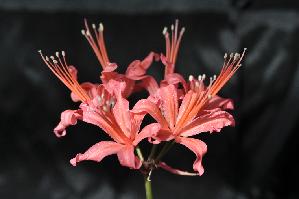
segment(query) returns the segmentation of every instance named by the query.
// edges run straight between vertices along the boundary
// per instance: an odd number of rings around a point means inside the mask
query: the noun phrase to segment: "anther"
[[[57,52],[55,53],[56,57],[59,57],[59,52]]]
[[[202,76],[200,75],[198,75],[198,80],[201,81],[202,80]]]
[[[235,53],[234,58],[234,60],[236,60],[240,58],[240,54],[239,53]]]
[[[99,95],[97,98],[98,103],[101,104],[102,100],[102,99]]]
[[[174,25],[172,23],[171,28],[171,30],[174,30]]]
[[[205,80],[206,76],[204,73],[202,76],[202,80]]]
[[[213,75],[214,82],[216,80],[217,76],[215,75]]]
[[[102,107],[103,111],[108,112],[108,107],[105,105]]]
[[[189,81],[192,81],[194,78],[192,75],[189,75]]]
[[[224,54],[224,59],[228,58],[227,57],[227,53]]]
[[[53,61],[55,59],[54,56],[50,56],[50,57]]]
[[[99,31],[102,32],[103,32],[104,28],[103,24],[101,23],[99,23]]]
[[[81,34],[85,36],[86,34],[85,30],[83,28],[81,31]]]
[[[65,51],[61,51],[62,56],[64,57],[65,55]]]
[[[233,53],[230,53],[230,58],[231,58],[235,55]]]
[[[53,62],[55,65],[56,63],[57,65],[58,61],[54,59]]]
[[[162,32],[163,35],[166,35],[167,33],[167,27],[164,27],[164,28]]]
[[[185,27],[183,27],[180,32],[181,36],[185,31]]]
[[[92,24],[92,28],[95,29],[96,29],[96,25],[94,24]]]

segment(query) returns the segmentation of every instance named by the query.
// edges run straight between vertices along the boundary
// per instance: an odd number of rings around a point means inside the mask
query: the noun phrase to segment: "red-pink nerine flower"
[[[175,67],[180,45],[185,28],[179,30],[178,19],[171,27],[170,32],[164,27],[163,34],[165,38],[166,52],[158,54],[151,52],[142,60],[136,60],[130,63],[124,75],[116,72],[117,64],[110,61],[105,44],[102,23],[97,27],[93,24],[90,29],[85,19],[85,28],[82,33],[92,48],[102,68],[100,75],[101,82],[97,83],[85,82],[79,85],[76,68],[66,62],[65,52],[56,52],[55,56],[45,56],[40,52],[42,58],[48,67],[71,91],[71,99],[75,102],[81,102],[77,110],[65,110],[61,115],[61,120],[54,130],[55,135],[59,137],[65,136],[67,127],[75,124],[80,120],[97,126],[110,136],[111,141],[101,141],[89,148],[86,152],[77,154],[70,162],[75,166],[81,161],[90,160],[99,162],[108,155],[116,154],[121,165],[134,169],[140,169],[144,175],[147,192],[147,198],[150,198],[149,178],[152,171],[159,167],[178,175],[202,175],[204,171],[202,164],[202,157],[207,151],[207,145],[202,141],[193,137],[202,132],[219,132],[224,126],[234,126],[234,117],[227,111],[234,108],[232,100],[219,97],[218,93],[240,67],[246,48],[242,54],[237,53],[224,56],[224,64],[218,76],[215,75],[209,79],[209,84],[205,86],[206,75],[199,75],[197,79],[190,75],[187,82],[182,75],[175,73]],[[161,160],[164,154],[171,148],[173,143],[181,144],[188,148],[197,156],[193,165],[194,173],[174,169]],[[154,60],[159,61],[165,66],[163,80],[158,83],[154,78],[146,73]],[[140,99],[130,111],[128,98],[132,93],[146,89],[149,94],[148,99]],[[145,137],[153,146],[150,155],[145,160],[138,145]],[[144,117],[147,113],[157,121],[147,125],[140,130]],[[156,146],[162,142],[164,146],[157,155]]]
[[[125,82],[116,81],[112,79],[104,85],[90,85],[84,89],[78,82],[75,75],[76,73],[74,68],[67,65],[65,58],[65,52],[62,52],[62,59],[59,53],[56,53],[56,57],[50,55],[50,58],[46,57],[41,54],[42,58],[50,69],[72,92],[81,102],[80,109],[76,110],[66,110],[61,115],[61,121],[54,130],[55,133],[58,137],[66,135],[65,129],[67,126],[76,124],[78,119],[98,126],[104,130],[114,141],[102,141],[94,145],[83,154],[79,154],[71,160],[72,165],[76,165],[79,161],[88,160],[100,161],[106,156],[113,154],[117,154],[120,164],[135,169],[140,168],[141,164],[140,160],[134,155],[134,149],[141,140],[145,138],[155,136],[160,129],[160,125],[157,123],[153,123],[146,126],[140,131],[140,126],[144,115],[135,113],[134,109],[139,107],[134,107],[132,111],[129,110],[129,104],[127,100],[122,97],[126,87]]]

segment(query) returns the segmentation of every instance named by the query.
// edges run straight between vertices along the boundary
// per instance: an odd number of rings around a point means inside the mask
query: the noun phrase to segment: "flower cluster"
[[[222,98],[216,95],[238,69],[246,49],[240,54],[236,53],[224,56],[224,63],[219,76],[215,75],[207,81],[205,74],[195,77],[190,75],[187,82],[183,76],[175,72],[175,67],[180,44],[185,29],[178,26],[178,19],[169,31],[165,26],[163,33],[166,45],[166,52],[159,54],[151,52],[142,60],[136,60],[131,63],[124,74],[116,73],[117,64],[110,61],[106,48],[103,34],[104,28],[101,22],[98,27],[94,24],[90,27],[86,21],[82,34],[90,44],[102,68],[101,77],[101,83],[93,83],[87,82],[80,84],[77,79],[77,71],[74,66],[67,63],[65,52],[56,52],[55,56],[45,56],[39,51],[43,60],[48,67],[71,91],[71,97],[74,102],[81,102],[77,110],[67,110],[61,113],[61,120],[54,130],[56,136],[61,137],[66,135],[66,128],[71,125],[75,125],[79,120],[98,126],[111,137],[111,141],[101,141],[90,147],[86,152],[77,154],[70,162],[75,166],[81,161],[90,160],[99,162],[108,155],[116,154],[121,165],[134,169],[151,169],[159,167],[176,174],[187,175],[202,175],[204,171],[202,164],[202,157],[208,151],[205,142],[192,137],[202,132],[219,132],[224,126],[234,126],[233,116],[225,110],[233,109],[232,100]],[[197,156],[193,166],[195,173],[186,172],[172,168],[165,163],[161,161],[162,156],[167,152],[174,143],[181,144],[190,149]],[[164,79],[158,83],[153,76],[145,74],[153,61],[160,61],[164,66]],[[148,98],[139,100],[130,111],[128,97],[133,93],[142,90],[148,91]],[[153,146],[152,152],[146,161],[141,154],[138,145],[145,137]],[[141,129],[142,120],[148,113],[156,122],[147,125]],[[165,145],[157,154],[157,144]]]

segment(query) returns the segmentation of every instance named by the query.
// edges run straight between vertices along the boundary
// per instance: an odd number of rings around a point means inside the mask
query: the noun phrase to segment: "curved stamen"
[[[166,66],[165,72],[165,76],[174,72],[175,63],[176,61],[179,48],[182,37],[185,31],[185,30],[184,26],[178,33],[179,20],[175,20],[175,25],[172,24],[171,27],[171,37],[170,37],[168,32],[167,27],[164,27],[163,32],[162,32],[165,38],[166,50],[166,60],[168,64]]]
[[[105,45],[104,38],[104,33],[103,35],[104,28],[102,23],[99,23],[98,29],[95,24],[92,24],[93,34],[91,34],[86,18],[85,20],[85,29],[81,30],[82,35],[85,36],[85,37],[89,43],[97,57],[100,63],[103,68],[104,69],[110,65],[110,63]],[[95,35],[95,39],[94,37]]]
[[[50,70],[67,86],[71,91],[77,95],[82,102],[86,102],[90,101],[90,98],[86,92],[79,84],[77,80],[72,75],[69,70],[69,67],[66,61],[65,56],[65,52],[63,51],[61,52],[63,59],[60,58],[60,56],[59,52],[56,52],[56,60],[54,56],[50,56],[50,60],[47,55],[44,57],[41,51],[41,50],[37,52],[39,52],[43,60]]]

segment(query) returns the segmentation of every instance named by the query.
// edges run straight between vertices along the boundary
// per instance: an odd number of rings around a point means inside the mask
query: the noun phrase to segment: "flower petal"
[[[121,165],[124,166],[128,167],[132,169],[138,169],[140,168],[142,164],[140,160],[135,156],[134,151],[134,146],[132,145],[128,145],[123,148],[117,153],[118,158]]]
[[[189,176],[196,176],[200,175],[198,173],[194,173],[186,171],[178,170],[180,169],[175,169],[171,167],[164,162],[160,162],[158,166],[159,167],[165,170],[170,172],[171,173],[178,175]]]
[[[156,104],[147,99],[142,99],[137,102],[134,107],[131,111],[135,113],[141,113],[139,114],[146,113],[147,113],[151,115],[161,126],[161,128],[168,128],[168,125],[160,110]]]
[[[61,120],[58,125],[54,128],[54,132],[57,137],[61,137],[66,135],[66,128],[71,125],[75,125],[76,124],[78,119],[82,119],[82,110],[67,110],[61,113]]]
[[[196,139],[192,138],[188,138],[178,137],[175,140],[176,142],[185,146],[191,150],[196,155],[196,159],[193,165],[193,169],[198,172],[199,175],[201,175],[204,173],[204,169],[202,165],[202,159],[203,155],[207,152],[207,146],[203,141]]]
[[[140,133],[138,133],[133,142],[133,146],[134,145],[136,146],[139,142],[145,138],[151,137],[155,137],[159,131],[161,127],[162,126],[158,123],[154,123],[150,124],[146,126],[142,129]]]
[[[91,147],[83,154],[77,154],[75,158],[71,159],[70,162],[73,166],[76,166],[78,162],[84,161],[86,160],[90,160],[94,161],[99,162],[105,157],[117,153],[126,146],[123,145],[112,141],[101,141]]]
[[[140,83],[137,84],[137,86],[145,89],[149,92],[150,95],[155,95],[156,92],[159,88],[158,84],[154,78],[152,76],[148,75],[146,77],[142,79]]]
[[[217,96],[215,96],[211,99],[209,100],[208,104],[203,108],[205,109],[212,110],[210,109],[220,108],[224,110],[233,110],[234,108],[233,100],[231,99],[226,98],[222,98],[216,95]]]
[[[235,123],[232,115],[225,111],[221,111],[221,109],[218,109],[212,112],[196,118],[189,124],[182,129],[179,133],[179,135],[186,137],[191,136],[198,134],[202,132],[207,132],[209,131],[210,133],[215,131],[218,132],[224,127],[227,126],[234,126]]]
[[[183,87],[185,92],[187,92],[188,88],[188,86],[185,80],[182,75],[181,75],[177,73],[174,73],[166,75],[165,81],[166,80],[168,84],[172,84],[176,85],[180,83],[181,83]]]
[[[154,58],[157,60],[156,55],[154,52],[150,52],[148,56],[143,60],[142,61],[138,60],[133,61],[128,67],[126,71],[126,77],[127,77],[134,80],[139,80],[145,77],[146,71],[152,63]]]
[[[83,118],[82,120],[88,123],[98,126],[102,129],[114,140],[119,143],[124,143],[127,138],[118,132],[119,127],[118,126],[114,126],[114,124],[101,115],[101,113],[94,110],[90,107],[87,105],[81,105],[80,107],[83,111]]]
[[[162,102],[161,107],[164,114],[164,116],[167,121],[169,125],[170,129],[173,129],[176,122],[176,120],[178,113],[178,101],[177,90],[174,85],[168,85],[168,86],[160,88],[157,95],[158,95]]]

